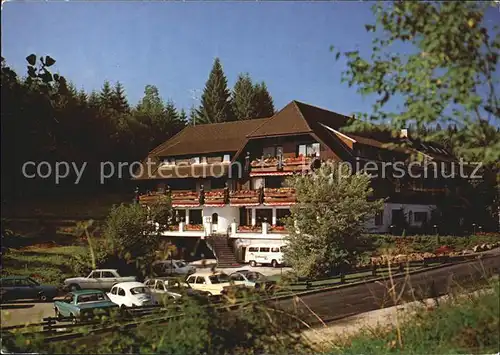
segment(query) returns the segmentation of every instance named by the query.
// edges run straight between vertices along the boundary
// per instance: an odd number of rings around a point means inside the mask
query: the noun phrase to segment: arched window
[[[212,216],[212,224],[218,224],[218,215],[217,213],[213,213]]]

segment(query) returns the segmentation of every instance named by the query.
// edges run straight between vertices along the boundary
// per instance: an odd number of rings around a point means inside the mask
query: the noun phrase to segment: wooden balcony
[[[261,202],[261,190],[239,190],[230,192],[229,196],[230,206],[258,206]]]
[[[167,196],[165,193],[161,192],[150,192],[146,194],[144,194],[139,196],[138,201],[141,204],[148,205],[153,204],[157,202],[162,198],[166,198]]]
[[[173,207],[195,207],[200,206],[200,196],[199,192],[187,190],[177,190],[175,191],[171,191],[170,194]]]
[[[282,206],[294,204],[296,201],[295,189],[291,188],[264,188],[264,205],[273,206]]]
[[[250,172],[250,176],[281,176],[292,175],[296,173],[310,170],[312,161],[312,157],[301,156],[294,158],[283,158],[281,165],[279,157],[262,158],[253,160],[250,164],[251,169]]]
[[[221,207],[225,205],[228,201],[229,193],[227,189],[215,189],[217,190],[213,190],[204,192],[204,205],[208,207]]]

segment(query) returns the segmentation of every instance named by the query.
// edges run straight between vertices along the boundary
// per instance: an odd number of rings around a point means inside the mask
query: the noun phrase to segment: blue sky
[[[49,55],[57,60],[55,69],[79,87],[86,90],[99,89],[106,78],[113,83],[118,80],[124,84],[130,102],[134,104],[142,97],[145,84],[156,85],[164,99],[172,99],[178,107],[187,109],[196,102],[190,90],[202,90],[216,56],[220,57],[230,86],[234,83],[239,72],[249,72],[254,80],[265,81],[278,109],[294,99],[346,114],[359,111],[369,112],[370,103],[358,95],[355,90],[340,82],[343,64],[335,61],[330,44],[345,50],[357,48],[371,48],[371,35],[365,31],[364,24],[374,22],[369,2],[350,1],[338,2],[170,2],[110,1],[94,2],[55,1],[51,2],[12,2],[3,4],[2,19],[2,53],[11,67],[21,74],[25,73],[25,58],[28,54]]]

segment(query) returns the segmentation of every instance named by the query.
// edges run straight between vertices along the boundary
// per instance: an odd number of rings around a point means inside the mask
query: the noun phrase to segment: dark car
[[[57,287],[49,285],[42,285],[30,277],[26,276],[9,276],[0,279],[0,296],[1,302],[22,299],[37,299],[43,301],[47,301],[51,300],[58,295],[58,291]]]

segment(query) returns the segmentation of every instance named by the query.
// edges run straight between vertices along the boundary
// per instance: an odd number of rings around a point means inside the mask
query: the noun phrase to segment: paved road
[[[362,284],[343,287],[326,292],[324,291],[311,292],[300,296],[300,300],[294,299],[287,299],[274,302],[276,306],[292,312],[298,310],[302,319],[313,326],[322,322],[327,322],[357,314],[395,305],[390,294],[391,283],[387,280],[379,282],[369,282]],[[398,277],[394,279],[396,294],[407,300],[416,300],[443,295],[458,285],[473,285],[486,276],[498,275],[500,268],[500,255],[496,254],[479,261],[452,265],[415,274]]]
[[[31,323],[40,323],[44,317],[54,316],[53,302],[38,302],[34,303],[31,301],[19,301],[0,305],[1,325],[2,327]]]

